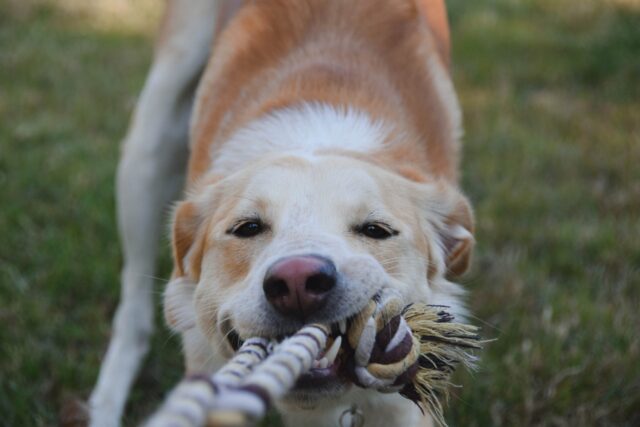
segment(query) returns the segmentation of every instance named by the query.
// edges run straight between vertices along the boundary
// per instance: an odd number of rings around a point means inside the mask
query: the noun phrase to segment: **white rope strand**
[[[271,402],[285,395],[294,385],[299,376],[310,369],[314,360],[318,357],[325,347],[330,330],[325,325],[313,324],[304,327],[295,334],[277,346],[272,354],[242,381],[241,385],[217,400],[213,407],[245,414],[246,418],[240,425],[244,425],[250,421],[256,421],[265,416]],[[218,420],[218,412],[211,412],[208,422],[215,425]]]
[[[162,406],[147,423],[146,427],[193,427],[206,425],[208,414],[212,405],[216,400],[224,387],[238,386],[253,368],[268,356],[269,341],[262,338],[251,338],[244,343],[235,355],[225,366],[212,376],[197,376],[184,379],[169,395]]]
[[[255,338],[247,340],[232,359],[220,370],[212,376],[203,376],[187,378],[180,383],[169,396],[161,408],[147,423],[147,427],[201,427],[206,425],[223,426],[242,426],[264,417],[272,401],[281,397],[291,389],[300,375],[308,371],[311,367],[313,362],[325,348],[330,329],[324,325],[312,324],[304,327],[298,332],[275,347],[272,354],[268,355],[272,345],[265,339]]]

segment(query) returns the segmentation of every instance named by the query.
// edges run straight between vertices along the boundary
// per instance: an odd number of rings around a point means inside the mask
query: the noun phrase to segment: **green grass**
[[[476,256],[472,273],[465,280],[472,310],[487,337],[498,338],[485,349],[478,373],[457,375],[461,389],[455,389],[447,415],[452,426],[640,425],[640,81],[640,4],[632,0],[529,0],[450,0],[455,81],[464,108],[466,129],[462,184],[474,202],[478,223]],[[65,401],[89,396],[110,332],[110,321],[118,300],[120,258],[114,215],[113,184],[119,144],[150,60],[151,32],[148,26],[113,22],[99,25],[45,1],[0,1],[0,236],[0,425],[54,425]],[[148,412],[180,375],[179,342],[163,330],[158,334],[129,404],[126,421],[132,425]],[[166,251],[163,266],[160,277],[167,274]]]

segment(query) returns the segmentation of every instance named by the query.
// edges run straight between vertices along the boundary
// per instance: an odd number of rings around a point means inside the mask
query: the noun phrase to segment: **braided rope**
[[[402,315],[403,306],[399,294],[388,288],[379,296],[371,301],[366,308],[356,315],[351,324],[348,333],[348,343],[354,351],[354,371],[356,384],[366,388],[372,388],[385,392],[398,392],[411,380],[417,368],[420,346],[411,329]]]
[[[403,306],[399,293],[391,289],[385,289],[350,320],[346,335],[348,356],[343,371],[356,385],[388,393],[396,392],[413,401],[424,411],[428,411],[439,424],[445,425],[440,397],[448,398],[449,379],[458,363],[472,368],[475,359],[468,350],[480,348],[476,327],[452,322],[453,317],[442,308],[419,304]],[[251,338],[244,343],[233,358],[213,376],[200,375],[187,378],[176,387],[159,410],[148,423],[149,427],[244,426],[263,418],[271,403],[288,393],[302,374],[306,373],[325,348],[331,329],[325,325],[314,324],[306,326],[280,344],[261,338]]]
[[[216,373],[210,376],[204,375],[198,375],[187,377],[178,384],[167,398],[162,406],[147,423],[147,427],[176,426],[204,426],[207,422],[207,416],[220,394],[222,386],[229,388],[240,385],[242,381],[253,369],[256,365],[266,359],[270,345],[269,341],[263,338],[251,338],[244,342],[233,358]]]
[[[291,389],[299,376],[310,369],[313,362],[324,348],[330,331],[326,326],[314,324],[306,326],[274,348],[269,341],[261,338],[253,338],[246,341],[231,360],[217,373],[212,376],[197,376],[186,378],[174,389],[158,412],[149,420],[147,427],[191,427],[208,425],[213,426],[243,426],[264,417],[271,402],[281,397]]]

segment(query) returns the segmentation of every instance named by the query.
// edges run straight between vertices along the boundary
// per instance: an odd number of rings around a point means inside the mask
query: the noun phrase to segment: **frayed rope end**
[[[471,325],[454,322],[454,316],[446,311],[446,307],[421,304],[413,304],[406,307],[403,311],[403,315],[413,334],[414,342],[418,342],[420,347],[419,368],[412,382],[405,385],[400,394],[416,403],[423,412],[428,412],[436,422],[443,426],[447,425],[443,417],[442,397],[446,402],[449,397],[450,378],[458,365],[462,365],[469,369],[475,369],[477,357],[472,354],[472,350],[481,349],[483,342],[478,334],[479,328]]]

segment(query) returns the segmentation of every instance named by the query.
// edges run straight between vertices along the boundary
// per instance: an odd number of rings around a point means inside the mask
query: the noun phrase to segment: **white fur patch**
[[[316,150],[338,148],[360,152],[370,152],[381,148],[390,131],[389,127],[381,121],[374,121],[366,114],[352,108],[338,108],[320,103],[305,103],[300,106],[282,109],[253,121],[233,135],[225,144],[214,161],[213,170],[217,173],[228,174],[265,155],[273,153],[289,153],[311,158]]]
[[[175,332],[184,332],[196,326],[196,322],[195,311],[193,303],[193,295],[195,291],[196,283],[192,282],[188,279],[182,277],[172,280],[166,285],[164,296],[164,301],[165,317],[168,324]]]
[[[450,77],[438,59],[433,55],[428,55],[428,67],[435,90],[447,111],[446,117],[449,119],[449,125],[453,135],[454,141],[458,142],[463,134],[462,119],[462,115],[454,87]]]

